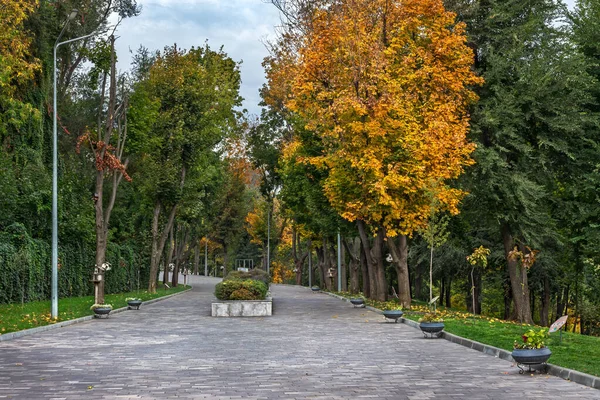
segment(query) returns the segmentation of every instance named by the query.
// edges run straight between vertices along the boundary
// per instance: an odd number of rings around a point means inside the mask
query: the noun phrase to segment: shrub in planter
[[[264,271],[260,269],[255,268],[247,272],[239,271],[231,271],[224,279],[224,281],[233,280],[243,280],[241,281],[252,279],[250,280],[255,280],[260,281],[264,283],[268,286],[270,283],[270,276]]]
[[[240,288],[232,292],[229,298],[231,300],[256,300],[255,297],[256,297],[252,292],[245,288]]]
[[[215,296],[220,300],[264,300],[266,296],[268,289],[267,285],[261,281],[246,279],[248,280],[226,280],[216,285],[215,292]]]

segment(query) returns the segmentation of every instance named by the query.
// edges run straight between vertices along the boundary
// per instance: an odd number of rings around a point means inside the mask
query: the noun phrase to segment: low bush
[[[243,300],[254,299],[255,296],[254,296],[252,292],[245,288],[240,288],[238,289],[233,291],[228,299],[233,300]]]
[[[247,272],[239,271],[231,271],[224,279],[224,281],[233,280],[253,280],[260,281],[266,284],[268,288],[271,281],[269,274],[266,271],[256,268]]]
[[[232,279],[226,280],[216,285],[215,290],[215,295],[217,299],[222,300],[264,300],[266,296],[268,289],[267,285],[261,281],[248,279],[244,280]]]

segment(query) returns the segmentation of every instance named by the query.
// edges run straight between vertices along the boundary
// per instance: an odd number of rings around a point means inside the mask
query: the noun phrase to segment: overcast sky
[[[266,38],[275,38],[275,26],[279,24],[279,15],[275,7],[260,0],[137,0],[142,7],[141,15],[123,21],[116,32],[119,37],[116,43],[119,60],[119,70],[127,70],[131,60],[129,49],[136,51],[141,44],[151,50],[162,50],[165,46],[176,44],[185,49],[201,46],[207,41],[211,48],[217,50],[221,45],[228,55],[236,61],[243,61],[241,66],[242,80],[241,96],[245,98],[244,107],[254,114],[260,114],[258,89],[264,84],[264,71],[261,64],[263,59],[268,53],[263,43]]]
[[[193,46],[201,46],[207,41],[214,50],[224,45],[224,51],[234,60],[241,61],[242,82],[241,95],[245,98],[244,107],[254,114],[260,114],[258,91],[265,81],[261,62],[268,53],[263,43],[266,38],[274,38],[275,28],[279,23],[279,16],[275,7],[261,0],[137,0],[142,7],[142,12],[140,16],[124,20],[117,30],[119,38],[116,43],[119,59],[119,69],[123,70],[128,69],[131,59],[130,49],[134,51],[142,45],[152,50],[162,50],[165,46],[176,44],[180,47],[187,49]],[[566,0],[571,7],[575,0]]]

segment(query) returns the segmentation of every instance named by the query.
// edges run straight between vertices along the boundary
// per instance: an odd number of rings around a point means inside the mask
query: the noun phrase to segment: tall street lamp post
[[[57,198],[58,194],[58,179],[57,166],[58,162],[57,149],[58,144],[57,135],[57,70],[56,66],[57,62],[57,50],[62,45],[88,38],[96,34],[96,32],[80,37],[61,42],[59,42],[70,21],[74,20],[80,12],[75,8],[70,14],[62,30],[57,38],[54,46],[53,63],[53,171],[52,194],[52,267],[51,296],[51,319],[57,319],[58,315],[58,206],[58,202]]]

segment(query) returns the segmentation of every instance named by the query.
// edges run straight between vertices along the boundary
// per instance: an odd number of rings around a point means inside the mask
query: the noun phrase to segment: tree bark
[[[386,301],[387,297],[387,285],[385,280],[385,276],[383,268],[383,243],[385,234],[382,227],[378,228],[377,234],[371,246],[367,231],[366,225],[364,221],[358,220],[357,225],[366,260],[366,264],[369,272],[370,294],[370,298],[380,301]]]
[[[178,207],[178,203],[175,203],[172,207],[165,226],[161,233],[159,230],[159,222],[162,206],[160,200],[156,199],[153,216],[152,231],[152,250],[150,266],[150,274],[148,291],[151,293],[156,293],[157,280],[158,276],[158,269],[161,257],[168,235],[169,231],[173,226]],[[186,168],[185,166],[181,168],[180,189],[183,190],[186,176]]]
[[[565,286],[562,291],[562,295],[559,293],[557,296],[557,310],[556,319],[557,319],[564,315],[567,308],[569,296],[569,286]]]
[[[408,249],[407,236],[403,235],[399,235],[399,244],[396,244],[393,238],[389,237],[388,240],[388,244],[396,270],[398,278],[398,291],[399,301],[403,308],[410,308],[411,304],[410,284],[408,266]]]
[[[359,282],[360,283],[359,271],[360,267],[360,239],[356,238],[352,239],[352,249],[345,238],[342,239],[344,248],[348,254],[349,258],[348,266],[350,278],[350,292],[354,294],[358,293],[360,290]]]
[[[224,278],[228,273],[228,261],[229,263],[228,254],[228,246],[226,243],[222,243],[223,249],[223,270],[222,277]]]
[[[335,240],[331,240],[331,241],[328,253],[329,259],[329,267],[332,272],[333,277],[331,285],[332,289],[339,292],[341,290],[338,286],[338,280],[337,257],[337,253],[336,248],[334,245]]]
[[[368,263],[366,258],[366,254],[362,245],[361,241],[360,252],[360,261],[362,280],[362,291],[365,297],[371,298],[371,282],[369,274]]]
[[[451,295],[452,279],[451,277],[447,277],[447,282],[445,288],[445,306],[449,308],[451,307]]]
[[[169,276],[170,268],[171,263],[172,265],[173,256],[175,249],[174,229],[173,225],[169,232],[168,246],[167,248],[166,261],[163,270],[163,285],[169,283],[170,274]]]
[[[507,272],[504,278],[503,282],[504,294],[504,314],[503,319],[505,320],[509,320],[511,315],[512,293],[510,281],[510,279]]]
[[[348,272],[346,260],[345,250],[342,244],[339,250],[341,255],[341,271],[342,275],[341,280],[342,285],[341,289],[344,293],[348,291]]]
[[[415,297],[420,300],[423,300],[422,294],[423,290],[423,275],[421,270],[420,269],[420,264],[417,263],[415,266],[414,288]]]
[[[173,206],[167,220],[167,223],[162,232],[159,232],[159,222],[162,206],[159,200],[156,200],[154,210],[152,228],[152,250],[150,266],[150,274],[148,291],[151,293],[156,293],[159,264],[164,247],[166,243],[169,231],[173,225],[177,209],[177,205]]]
[[[183,263],[187,261],[187,256],[189,255],[189,251],[184,251],[188,243],[189,235],[189,230],[184,227],[177,230],[182,232],[179,239],[178,238],[176,242],[175,265],[172,278],[172,287],[178,287],[178,282],[180,267]]]
[[[331,265],[331,261],[329,253],[329,244],[327,238],[323,236],[323,245],[322,249],[323,253],[322,273],[324,278],[324,283],[327,290],[332,291],[333,289],[333,277],[328,276],[333,273]]]
[[[325,264],[324,247],[316,247],[315,252],[316,250],[317,260],[317,269],[319,273],[320,282],[321,286],[327,288],[327,283],[325,278],[326,276],[326,269]]]
[[[531,312],[527,272],[526,268],[519,265],[518,261],[509,257],[510,250],[511,252],[515,244],[508,226],[504,225],[502,229],[502,237],[510,280],[512,292],[512,298],[514,306],[514,315],[516,320],[523,323],[533,324]]]
[[[308,248],[306,252],[299,257],[298,256],[298,249],[300,246],[300,236],[295,227],[293,229],[292,245],[292,249],[294,261],[295,270],[296,270],[295,274],[296,284],[300,286],[302,283],[302,276],[304,263],[309,253],[311,245],[310,239],[308,242]]]
[[[196,240],[196,243],[194,247],[194,269],[193,271],[194,275],[199,275],[200,255],[199,244]]]

